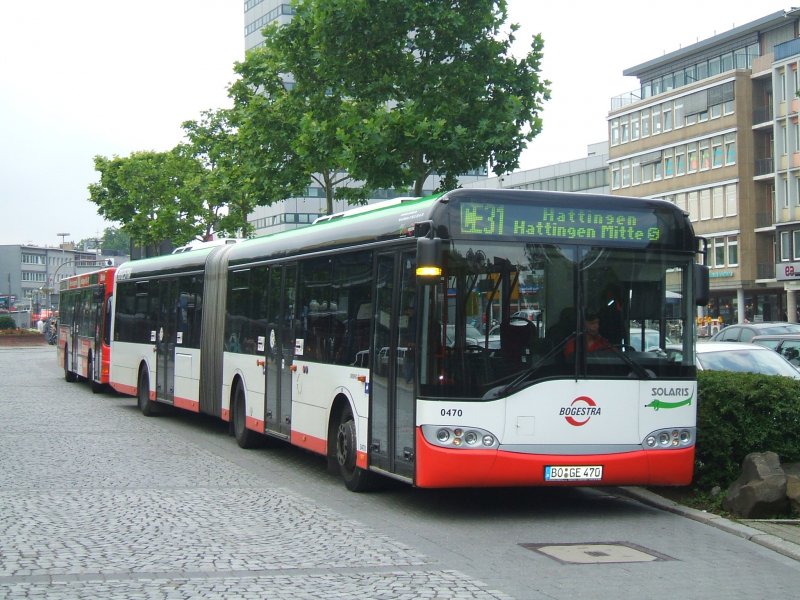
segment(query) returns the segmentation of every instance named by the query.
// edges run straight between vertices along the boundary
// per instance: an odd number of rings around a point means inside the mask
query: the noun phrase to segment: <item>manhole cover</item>
[[[670,557],[646,548],[637,545],[624,542],[603,542],[599,543],[544,544],[520,544],[525,548],[538,552],[564,563],[579,564],[652,562],[654,561],[675,560]]]

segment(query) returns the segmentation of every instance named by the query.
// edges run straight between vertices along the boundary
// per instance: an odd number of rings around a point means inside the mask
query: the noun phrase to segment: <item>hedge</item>
[[[800,462],[800,381],[787,377],[716,371],[698,371],[698,408],[695,486],[702,490],[709,490],[717,485],[725,489],[740,475],[742,461],[747,454],[753,452],[773,451],[779,455],[782,462]]]
[[[11,316],[7,315],[0,315],[0,330],[16,329],[16,324],[14,320]]]

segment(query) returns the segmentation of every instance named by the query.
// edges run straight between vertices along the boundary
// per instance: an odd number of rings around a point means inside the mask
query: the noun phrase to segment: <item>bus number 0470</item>
[[[462,409],[441,409],[440,413],[442,417],[446,416],[451,417],[462,417],[463,413]]]

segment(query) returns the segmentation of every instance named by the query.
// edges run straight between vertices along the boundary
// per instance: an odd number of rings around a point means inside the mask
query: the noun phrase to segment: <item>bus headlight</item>
[[[421,427],[424,438],[431,444],[441,447],[456,449],[490,449],[499,447],[499,443],[496,437],[492,433],[482,429],[459,426],[448,426],[422,425]]]
[[[695,428],[670,429],[659,430],[649,433],[644,439],[642,444],[645,448],[652,449],[677,449],[691,447],[695,445]]]

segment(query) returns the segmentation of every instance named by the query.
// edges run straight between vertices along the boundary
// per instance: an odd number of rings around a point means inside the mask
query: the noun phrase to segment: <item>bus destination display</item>
[[[545,239],[586,241],[593,240],[637,243],[643,245],[661,241],[667,232],[665,226],[660,226],[656,214],[652,212],[549,206],[535,206],[518,204],[474,203],[460,203],[460,230],[462,234],[472,234],[488,236],[527,236]]]

